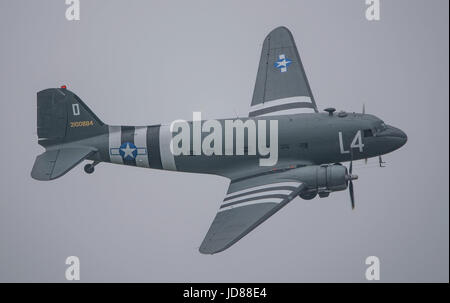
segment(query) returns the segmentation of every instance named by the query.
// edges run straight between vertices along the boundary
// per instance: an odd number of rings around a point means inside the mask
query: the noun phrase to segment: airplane
[[[37,93],[37,128],[38,142],[46,151],[37,156],[31,172],[32,178],[39,180],[52,180],[60,177],[85,160],[93,161],[84,166],[85,173],[92,174],[97,164],[104,162],[139,167],[174,171],[220,175],[230,180],[227,192],[210,227],[199,248],[200,253],[213,254],[226,250],[297,197],[308,200],[318,197],[328,197],[331,192],[349,190],[352,210],[355,205],[353,182],[359,177],[353,173],[353,161],[375,157],[379,158],[380,167],[383,163],[381,156],[401,148],[407,141],[407,135],[401,130],[388,124],[374,115],[363,113],[338,112],[332,107],[319,112],[292,34],[286,27],[278,27],[271,31],[264,40],[250,109],[247,117],[215,120],[216,134],[214,151],[196,148],[192,142],[183,147],[184,153],[174,153],[174,137],[180,133],[175,131],[172,124],[158,124],[147,126],[117,126],[104,124],[86,105],[82,100],[65,86],[43,90]],[[243,131],[244,143],[227,146],[226,122],[239,120],[248,128]],[[186,138],[193,137],[205,147],[208,134],[201,121],[194,120],[183,124],[189,128]],[[276,160],[268,164],[267,153],[255,154],[255,141],[262,149],[267,148],[267,143],[275,144]],[[257,124],[257,141],[249,128]],[[349,168],[345,167],[342,162],[349,162]],[[231,134],[238,133],[237,125]],[[270,126],[270,137],[267,132],[266,126]],[[272,137],[272,129],[277,136]]]

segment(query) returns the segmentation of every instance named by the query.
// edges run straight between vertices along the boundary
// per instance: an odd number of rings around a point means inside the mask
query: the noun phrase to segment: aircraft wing
[[[305,187],[303,183],[283,173],[278,173],[259,176],[242,178],[231,181],[227,194],[222,203],[199,249],[202,254],[213,254],[224,250],[231,246],[242,238],[296,197]]]
[[[291,32],[286,27],[278,27],[268,34],[264,41],[257,76],[251,106],[249,113],[249,117],[268,115],[275,115],[292,114],[306,112],[318,112],[317,107],[308,82],[307,77]]]

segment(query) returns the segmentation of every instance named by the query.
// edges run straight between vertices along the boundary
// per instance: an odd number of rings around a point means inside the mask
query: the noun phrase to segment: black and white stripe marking
[[[279,115],[290,114],[307,113],[311,113],[318,112],[310,97],[304,96],[300,96],[296,97],[285,98],[277,100],[268,101],[263,103],[256,104],[251,107],[249,113],[249,117],[262,116]]]
[[[160,128],[159,134],[160,148],[161,162],[164,170],[176,170],[175,159],[174,161],[174,156],[170,148],[171,143],[172,139],[172,134],[170,131],[170,126],[168,125],[161,125]]]
[[[220,212],[234,208],[248,205],[264,203],[280,203],[290,197],[298,188],[302,183],[293,181],[291,182],[285,182],[273,183],[255,187],[249,188],[231,193],[227,194],[219,211]]]
[[[121,144],[130,143],[135,144],[138,149],[147,148],[146,143],[145,146],[138,146],[134,143],[135,131],[135,127],[131,126],[121,126]],[[123,164],[132,166],[136,166],[136,158],[132,158],[128,157],[127,158],[123,158]]]
[[[154,126],[141,126],[137,127],[131,126],[109,126],[109,141],[108,145],[110,160],[111,163],[128,165],[140,167],[160,169],[168,169],[175,170],[175,164],[172,153],[169,155],[164,154],[165,149],[163,150],[160,149],[161,144],[160,135],[161,137],[160,125],[156,125]],[[120,153],[120,146],[127,143],[133,144],[137,150],[136,156],[133,158],[123,158]],[[170,155],[172,158],[173,165],[163,165],[162,159],[170,159]],[[165,140],[162,141],[165,145]]]
[[[135,127],[134,134],[134,144],[138,147],[146,146],[145,147],[145,153],[138,153],[135,160],[136,166],[150,168],[148,152],[147,135],[148,128],[147,126],[143,126],[141,127]]]
[[[118,150],[122,143],[121,142],[121,126],[109,126],[109,147],[110,162],[112,163],[119,164],[123,164],[123,160]]]

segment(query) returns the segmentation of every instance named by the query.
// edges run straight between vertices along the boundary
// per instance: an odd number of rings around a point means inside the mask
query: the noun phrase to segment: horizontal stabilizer
[[[75,147],[71,148],[65,148],[49,150],[36,157],[31,174],[33,179],[45,181],[55,179],[63,175],[93,153],[96,151],[94,149],[82,147],[80,148]]]

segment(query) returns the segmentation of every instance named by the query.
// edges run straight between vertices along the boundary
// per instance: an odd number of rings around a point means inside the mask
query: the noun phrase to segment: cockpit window
[[[364,137],[372,137],[373,135],[373,133],[371,129],[366,129],[362,132],[364,133]]]
[[[381,122],[381,124],[375,127],[375,132],[381,132],[387,129],[387,127],[385,123],[383,122]]]

